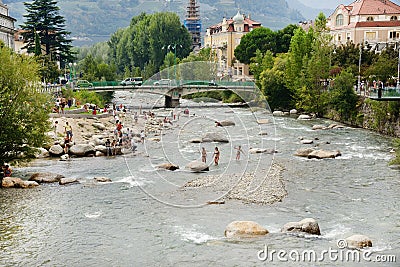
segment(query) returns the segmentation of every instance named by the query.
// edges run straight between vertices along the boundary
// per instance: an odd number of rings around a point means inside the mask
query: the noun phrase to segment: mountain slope
[[[289,6],[293,9],[297,10],[308,20],[313,20],[317,17],[320,12],[324,13],[326,17],[330,16],[333,13],[334,9],[329,9],[325,8],[323,9],[317,8],[313,8],[302,3],[302,1],[298,0],[286,0]]]
[[[183,22],[185,17],[188,0],[81,0],[63,0],[57,2],[60,9],[60,13],[66,20],[66,26],[67,30],[72,32],[72,36],[77,37],[77,36],[89,38],[94,42],[105,39],[113,33],[119,28],[128,26],[132,17],[138,15],[142,12],[150,13],[164,11],[176,12],[180,16]],[[305,19],[300,12],[290,8],[285,0],[203,0],[198,2],[200,3],[200,9],[203,25],[203,32],[210,25],[220,22],[223,16],[227,17],[231,17],[236,14],[238,9],[243,13],[251,15],[252,19],[259,21],[265,26],[275,30],[283,28],[289,24],[298,22]],[[16,27],[23,24],[23,15],[26,11],[23,2],[27,0],[3,0],[3,3],[8,5],[10,9],[10,16],[17,18]]]

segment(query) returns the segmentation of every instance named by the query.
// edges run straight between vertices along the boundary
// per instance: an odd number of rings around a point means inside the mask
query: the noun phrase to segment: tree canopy
[[[234,52],[236,59],[245,64],[249,64],[252,58],[256,55],[256,51],[259,50],[262,54],[269,50],[274,54],[281,53],[286,53],[289,49],[290,42],[295,30],[299,27],[296,25],[288,25],[287,27],[281,30],[277,31],[272,31],[271,29],[263,27],[257,28],[242,37],[240,43],[237,47]]]
[[[38,74],[39,68],[34,57],[28,57],[23,55],[19,55],[6,48],[0,43],[0,116],[2,118],[0,136],[0,163],[8,162],[16,158],[21,159],[31,157],[35,151],[34,147],[41,147],[46,140],[46,133],[49,129],[49,124],[48,117],[49,111],[48,99],[46,95],[39,92],[41,85]]]
[[[189,55],[191,48],[192,40],[190,35],[186,28],[181,24],[180,19],[177,14],[169,12],[160,12],[162,13],[147,14],[143,13],[140,15],[132,18],[130,25],[126,29],[122,29],[113,34],[109,42],[111,56],[115,61],[115,65],[118,66],[118,72],[122,74],[127,66],[132,72],[136,66],[141,69],[150,68],[158,71],[164,63],[166,55],[171,52],[178,58],[183,58]]]
[[[65,20],[59,13],[59,8],[57,5],[57,1],[51,0],[34,0],[32,3],[24,2],[27,14],[24,15],[25,23],[21,25],[23,32],[23,36],[26,43],[25,47],[29,53],[44,54],[50,57],[50,61],[71,62],[73,59],[73,55],[71,52],[72,45],[71,44],[72,40],[66,37],[71,33],[65,30]],[[40,44],[42,51],[38,51],[38,41]]]

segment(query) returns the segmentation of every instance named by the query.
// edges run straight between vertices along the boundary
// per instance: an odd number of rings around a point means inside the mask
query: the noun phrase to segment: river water
[[[366,130],[347,127],[342,129],[314,131],[310,128],[316,124],[330,125],[331,121],[320,119],[300,121],[293,117],[272,117],[264,112],[239,108],[217,107],[189,107],[193,117],[182,117],[160,136],[161,142],[147,141],[138,147],[138,154],[106,158],[81,158],[68,161],[48,160],[36,160],[31,166],[15,170],[15,176],[27,176],[33,172],[49,171],[80,178],[81,183],[67,186],[45,184],[33,189],[0,189],[0,266],[299,266],[399,266],[400,256],[400,172],[387,167],[392,156],[390,139]],[[184,188],[184,183],[202,176],[212,174],[255,172],[259,174],[266,173],[273,162],[284,167],[283,177],[288,195],[280,202],[270,205],[251,204],[229,199],[222,205],[204,205],[205,201],[218,200],[226,193]],[[338,250],[337,241],[353,234],[365,234],[373,240],[373,248],[358,252],[361,256],[360,263],[327,256],[319,262],[295,261],[286,254],[314,250],[320,259],[323,250]],[[231,240],[224,238],[224,228],[234,220],[253,220],[269,230],[270,234],[254,239]],[[309,217],[316,219],[321,227],[321,236],[300,236],[283,234],[279,231],[285,223]],[[190,173],[184,167],[187,162],[200,158],[200,146],[206,146],[210,163],[214,146],[218,146],[222,152],[219,166],[210,165],[210,173]],[[341,150],[342,156],[335,159],[323,160],[310,160],[292,155],[297,149],[307,146]],[[229,143],[192,144],[187,141],[205,133],[216,131],[229,138]],[[241,144],[245,152],[251,147],[275,148],[278,154],[243,154],[240,161],[234,161],[235,151],[233,147]],[[372,261],[378,256],[397,256],[397,263],[368,262],[361,257],[365,251]],[[155,166],[168,160],[182,167],[174,172],[158,170]],[[237,126],[220,128],[214,127],[214,120],[232,119]],[[114,182],[102,184],[92,182],[93,177],[110,177]],[[300,144],[300,137],[315,140],[313,145]],[[288,252],[279,259],[276,254],[270,255],[271,250]],[[257,124],[258,119],[270,119],[270,124]],[[158,114],[169,115],[169,110],[157,110]],[[265,259],[265,248],[267,246],[269,258]],[[258,135],[265,131],[269,135]]]

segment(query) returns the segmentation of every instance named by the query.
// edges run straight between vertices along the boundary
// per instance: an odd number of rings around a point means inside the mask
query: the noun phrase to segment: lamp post
[[[360,81],[361,68],[362,52],[362,42],[359,46],[359,59],[358,74],[358,82],[357,89],[360,93],[361,95],[361,79]]]
[[[168,55],[170,49],[170,45],[166,46],[167,47],[163,46],[162,49],[166,49],[166,55]],[[168,81],[170,77],[169,76],[169,62],[168,60],[167,75]]]
[[[397,73],[397,77],[396,90],[399,90],[400,84],[400,47],[398,47],[398,60]]]
[[[174,51],[174,77],[176,81],[176,58],[177,46],[178,46],[182,48],[182,45],[179,45],[175,44],[173,45],[169,45],[168,48],[172,48]]]

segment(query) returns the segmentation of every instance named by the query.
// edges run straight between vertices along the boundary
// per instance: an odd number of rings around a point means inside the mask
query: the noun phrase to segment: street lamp
[[[176,53],[177,47],[178,45],[181,49],[182,47],[182,45],[175,44],[173,45],[168,45],[169,50],[170,49],[173,49],[174,51],[174,71],[175,81],[176,79]]]
[[[166,55],[168,55],[170,49],[170,45],[166,46],[167,47],[163,46],[162,48],[163,50],[166,49]],[[170,77],[169,76],[169,62],[168,60],[167,75],[168,81]]]
[[[397,77],[396,90],[399,90],[400,84],[400,47],[398,47],[398,64],[397,73]]]
[[[362,54],[362,50],[368,50],[368,45],[367,47],[368,42],[366,41],[364,42],[363,40],[363,42],[359,44],[359,58],[358,75],[358,83],[357,88],[359,91],[361,96],[361,68]],[[364,94],[365,96],[365,92],[364,90]],[[365,48],[364,46],[365,44]]]
[[[359,47],[359,59],[358,74],[358,80],[357,91],[359,91],[361,95],[361,80],[360,81],[361,68],[362,52],[362,44],[360,44]]]

